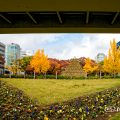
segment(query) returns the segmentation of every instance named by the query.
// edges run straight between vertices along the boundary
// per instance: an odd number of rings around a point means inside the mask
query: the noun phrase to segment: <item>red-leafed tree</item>
[[[49,58],[50,68],[48,70],[48,74],[56,74],[56,71],[59,75],[60,71],[60,65],[58,60],[56,59]]]
[[[49,58],[50,66],[49,71],[48,69],[48,74],[56,74],[56,70],[57,72],[57,74],[61,74],[61,70],[62,71],[68,66],[69,62],[69,60],[60,60],[52,58]]]
[[[61,70],[62,73],[63,69],[64,71],[66,67],[70,64],[70,60],[60,60],[59,62]]]

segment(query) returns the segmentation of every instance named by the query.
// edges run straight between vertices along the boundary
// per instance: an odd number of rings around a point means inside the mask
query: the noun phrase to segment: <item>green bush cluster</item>
[[[56,76],[54,75],[46,75],[46,79],[56,79]],[[57,79],[71,79],[69,77],[59,75],[58,74]],[[18,76],[14,75],[11,75],[11,78],[24,78],[24,75],[16,75]],[[36,75],[36,78],[39,79],[45,79],[45,76],[41,75]],[[25,78],[29,79],[33,79],[35,77],[32,75],[26,75]],[[1,75],[0,77],[3,78],[10,78],[10,76],[8,75]],[[72,77],[75,79],[81,79],[83,77]]]
[[[110,78],[119,79],[120,77],[120,76],[116,76],[116,78],[112,77],[114,76],[107,75],[105,75],[100,78],[102,79],[112,79]],[[58,74],[57,79],[71,79],[70,77],[66,76],[59,75]],[[56,79],[56,76],[54,75],[48,75],[47,73],[46,78],[47,79]],[[24,78],[24,75],[16,75],[18,76],[14,75],[11,75],[11,78]],[[88,76],[87,80],[88,79],[99,79],[99,76]],[[45,76],[41,75],[36,75],[36,78],[39,79],[45,79]],[[83,76],[79,76],[81,77],[72,77],[72,79],[81,79],[82,80],[83,79],[87,79]],[[32,75],[26,75],[25,78],[29,79],[33,79],[35,77]],[[8,75],[0,75],[1,78],[10,78],[10,76]]]

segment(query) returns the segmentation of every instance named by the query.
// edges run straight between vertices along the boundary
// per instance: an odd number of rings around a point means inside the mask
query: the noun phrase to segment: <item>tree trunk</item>
[[[86,76],[86,80],[88,76],[86,72],[86,74],[85,78]]]
[[[113,73],[114,78],[117,76],[115,75],[117,74]]]
[[[100,80],[101,78],[101,69],[100,71]]]
[[[57,70],[56,72],[56,80],[57,78]]]
[[[26,72],[24,70],[24,80],[26,77]]]
[[[45,80],[46,78],[46,71],[45,73]]]
[[[11,78],[11,73],[10,71],[9,77]]]
[[[35,70],[34,72],[34,80],[35,78]]]

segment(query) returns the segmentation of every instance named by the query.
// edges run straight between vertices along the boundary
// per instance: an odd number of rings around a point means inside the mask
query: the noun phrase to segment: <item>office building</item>
[[[20,46],[18,44],[12,43],[6,46],[6,65],[11,65],[12,63],[13,62],[19,59],[20,59]]]
[[[120,40],[117,44],[117,48],[120,47]]]
[[[4,69],[5,57],[5,45],[4,44],[0,42],[0,74],[4,74]]]

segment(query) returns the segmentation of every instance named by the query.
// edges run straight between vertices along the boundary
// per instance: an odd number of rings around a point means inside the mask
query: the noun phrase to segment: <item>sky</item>
[[[48,55],[49,58],[66,59],[70,59],[74,57],[78,58],[83,57],[90,57],[91,59],[95,59],[96,55],[99,53],[103,53],[106,55],[107,55],[109,47],[110,47],[110,40],[116,39],[116,42],[120,41],[120,34],[92,34],[74,33],[56,33],[58,34],[52,33],[46,33],[44,34],[0,34],[0,42],[4,43],[6,45],[11,43],[15,43],[19,44],[22,50],[33,50],[35,51],[39,49],[44,49],[45,54]]]

